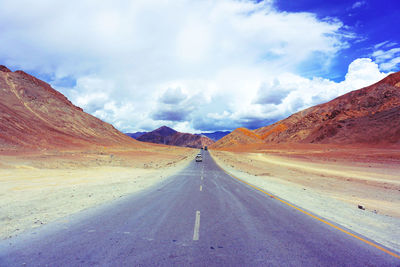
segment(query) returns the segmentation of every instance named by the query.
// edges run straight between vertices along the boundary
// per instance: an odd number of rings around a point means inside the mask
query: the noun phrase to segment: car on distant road
[[[198,162],[202,162],[202,156],[201,155],[197,155],[195,159],[197,163]]]

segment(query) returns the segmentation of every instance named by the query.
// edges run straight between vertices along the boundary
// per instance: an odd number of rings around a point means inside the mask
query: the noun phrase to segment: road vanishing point
[[[400,258],[396,253],[368,239],[316,216],[264,192],[229,175],[218,166],[207,151],[203,151],[203,162],[192,162],[184,169],[177,174],[146,190],[99,207],[87,210],[12,238],[0,242],[0,266],[252,266],[400,266]]]

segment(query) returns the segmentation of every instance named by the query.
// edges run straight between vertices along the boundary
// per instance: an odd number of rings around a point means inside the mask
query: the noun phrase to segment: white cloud
[[[387,62],[380,64],[381,69],[386,70],[393,70],[397,68],[400,64],[400,55],[399,57],[393,58],[391,59]]]
[[[251,126],[288,115],[292,112],[315,103],[315,99],[326,100],[343,92],[335,83],[322,79],[306,79],[297,74],[305,62],[313,58],[315,66],[327,66],[340,50],[348,46],[345,39],[353,36],[342,29],[342,23],[336,19],[319,20],[315,14],[282,12],[276,11],[271,0],[263,2],[224,0],[191,1],[187,0],[171,1],[156,0],[150,1],[101,1],[85,0],[79,1],[23,0],[19,1],[3,0],[0,4],[1,45],[0,60],[11,67],[38,72],[50,78],[50,82],[56,84],[66,77],[77,81],[75,86],[58,88],[76,104],[81,106],[87,111],[113,124],[123,131],[148,130],[166,124],[188,130],[227,129],[245,124]],[[259,85],[272,86],[275,79],[279,82],[273,92],[267,93]],[[264,105],[254,104],[255,101],[269,103]],[[264,98],[258,98],[260,92]]]
[[[110,95],[114,90],[114,84],[110,81],[103,80],[99,78],[86,76],[78,79],[75,88],[69,92],[70,97],[72,102],[81,107],[90,113],[93,113],[100,109],[103,109],[107,102],[111,101],[111,97]],[[66,90],[65,88],[62,90]]]
[[[373,52],[372,55],[378,63],[384,62],[389,59],[391,59],[396,55],[400,54],[400,48],[394,48],[386,51],[382,50],[378,50]]]
[[[388,48],[398,45],[396,42],[385,41],[380,43],[379,43],[375,45],[374,44],[374,48],[375,50],[380,48],[383,47]]]
[[[165,104],[178,104],[185,100],[187,97],[187,95],[183,93],[182,89],[179,87],[175,88],[168,88],[163,94],[160,98],[160,102],[164,103]]]
[[[379,44],[375,45],[375,48],[379,48],[379,50],[375,50],[371,55],[378,64],[381,69],[387,71],[391,71],[396,70],[400,64],[400,47],[390,48],[397,45],[397,43],[389,42],[384,42]]]
[[[386,77],[388,73],[384,73],[380,71],[377,64],[368,58],[361,58],[355,60],[350,64],[344,81],[340,82],[336,82],[326,79],[316,77],[312,79],[304,78],[298,75],[288,73],[277,76],[274,82],[275,88],[279,87],[278,91],[288,91],[287,96],[282,99],[279,94],[279,101],[270,101],[264,102],[263,100],[265,90],[269,96],[268,90],[271,90],[262,83],[258,92],[252,102],[242,103],[242,106],[233,113],[213,114],[213,116],[225,121],[230,120],[236,120],[240,121],[240,118],[251,118],[255,125],[248,121],[248,126],[258,127],[256,124],[260,122],[273,122],[286,117],[293,113],[317,104],[322,103],[349,92],[372,84]]]
[[[258,95],[256,100],[255,103],[260,104],[280,104],[283,100],[289,93],[290,92],[290,88],[284,87],[281,86],[280,81],[276,78],[275,77],[274,81],[268,84],[267,83],[263,83],[260,87],[258,91]]]
[[[354,9],[356,9],[361,7],[367,4],[366,3],[365,1],[358,1],[356,2],[352,5],[353,10]]]
[[[348,92],[349,90],[353,90],[361,88],[372,84],[386,77],[388,73],[384,73],[380,71],[378,65],[369,58],[361,58],[355,60],[350,64],[348,68],[348,72],[345,77],[345,81],[339,84],[341,84],[343,88],[347,87],[348,89],[343,89],[343,92]]]

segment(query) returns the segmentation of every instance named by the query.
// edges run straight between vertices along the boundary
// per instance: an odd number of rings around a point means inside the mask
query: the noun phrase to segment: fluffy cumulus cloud
[[[348,46],[349,33],[338,19],[318,19],[315,14],[280,12],[274,8],[273,1],[244,1],[228,0],[214,1],[210,0],[200,1],[178,0],[126,1],[122,0],[104,1],[82,0],[78,1],[24,0],[17,1],[3,0],[0,4],[0,61],[14,69],[19,68],[40,75],[86,111],[114,125],[123,131],[150,130],[165,124],[183,131],[225,130],[241,126],[255,128],[280,119],[298,110],[333,98],[341,94],[376,81],[386,75],[379,71],[378,65],[369,59],[357,59],[350,66],[344,81],[337,83],[321,78],[305,78],[299,75],[306,61],[323,68],[336,57],[337,53]],[[383,43],[372,57],[382,70],[389,71],[398,62],[389,56],[398,53],[395,47],[389,48]]]
[[[289,94],[290,90],[291,89],[281,85],[280,81],[276,77],[272,83],[272,84],[263,83],[260,87],[258,92],[258,96],[256,100],[255,101],[256,104],[278,104],[282,103],[283,99]]]
[[[158,121],[173,122],[182,122],[186,120],[194,108],[190,101],[184,101],[189,97],[184,93],[183,93],[181,87],[175,88],[169,88],[159,97],[158,102],[157,109],[152,113],[151,118]]]
[[[385,77],[388,74],[380,71],[377,64],[368,58],[361,58],[353,61],[349,66],[345,79],[341,82],[335,82],[328,79],[318,78],[308,79],[292,73],[285,73],[275,76],[273,80],[269,82],[262,82],[259,87],[252,101],[243,103],[239,108],[233,109],[229,112],[225,110],[219,113],[207,113],[208,119],[214,119],[219,121],[219,127],[238,127],[238,125],[254,128],[269,124],[308,107],[328,101],[338,96],[346,93],[369,85]],[[204,127],[205,122],[200,121],[200,124]],[[207,130],[212,130],[215,128],[211,128]]]
[[[274,87],[267,87],[261,85],[254,102],[266,109],[264,110],[260,109],[259,118],[265,118],[275,121],[291,114],[305,108],[328,101],[338,96],[346,93],[369,85],[385,77],[387,74],[380,71],[377,64],[368,58],[361,58],[353,61],[349,66],[344,81],[340,82],[335,82],[328,79],[318,78],[307,79],[297,75],[288,73],[277,76],[274,82]],[[284,92],[285,97],[279,98],[282,94],[277,94],[280,101],[276,101],[275,92]],[[265,96],[269,97],[270,101],[265,102]],[[274,97],[270,98],[271,94]]]
[[[181,88],[177,87],[179,88],[169,88],[164,92],[160,98],[160,102],[164,103],[165,104],[169,104],[174,105],[179,104],[187,98],[187,95],[183,93]]]

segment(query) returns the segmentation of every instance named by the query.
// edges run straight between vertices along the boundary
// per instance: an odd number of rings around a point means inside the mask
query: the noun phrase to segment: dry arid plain
[[[212,151],[212,155],[219,165],[230,173],[243,180],[294,204],[370,238],[396,250],[400,249],[400,186],[400,147],[394,146],[384,148],[359,146],[311,145],[289,144],[285,145],[258,145],[243,147],[237,147],[228,151]]]
[[[186,148],[155,145],[140,150],[126,149],[95,149],[91,151],[61,151],[53,150],[38,152],[1,152],[0,157],[0,201],[2,205],[0,223],[0,239],[10,238],[22,232],[42,225],[85,209],[97,206],[150,187],[164,180],[184,167],[193,157],[197,150]]]

